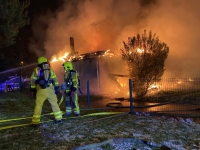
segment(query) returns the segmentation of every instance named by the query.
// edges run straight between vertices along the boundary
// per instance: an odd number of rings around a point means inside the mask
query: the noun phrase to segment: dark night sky
[[[24,62],[25,65],[33,62],[36,62],[38,55],[36,55],[34,51],[28,51],[30,53],[27,53],[27,51],[29,44],[32,40],[32,37],[34,37],[34,33],[33,29],[35,24],[33,22],[40,16],[44,16],[46,15],[48,11],[55,12],[55,10],[59,8],[60,5],[62,5],[62,1],[60,0],[29,0],[31,1],[29,6],[24,10],[27,11],[28,11],[28,15],[30,19],[30,24],[25,26],[24,27],[19,29],[19,31],[18,35],[16,39],[16,44],[6,47],[2,50],[2,53],[4,53],[4,59],[0,60],[1,65],[0,66],[0,72],[11,68],[18,67],[21,61],[25,61]],[[43,43],[44,41],[44,39],[40,39],[40,42]],[[20,0],[20,2],[24,2],[24,0]],[[44,34],[40,36],[44,37]],[[44,50],[44,47],[43,49],[40,50]]]
[[[34,20],[38,20],[36,19],[41,16],[45,16],[48,12],[49,11],[54,12],[58,9],[61,4],[62,6],[62,0],[31,0],[30,3],[29,7],[27,8],[28,12],[28,16],[30,17],[30,25],[29,25],[23,28],[27,28],[28,31],[29,29],[30,34],[33,34],[33,30],[32,29],[34,25]]]
[[[36,19],[40,16],[44,16],[46,15],[48,11],[55,12],[59,7],[62,3],[61,2],[63,1],[59,0],[38,0],[31,0],[30,4],[26,10],[28,11],[28,16],[30,19],[30,24],[25,26],[24,27],[19,29],[19,33],[17,38],[16,40],[18,44],[16,45],[11,46],[11,50],[12,49],[19,46],[20,45],[19,43],[23,44],[24,46],[28,48],[29,44],[32,40],[32,37],[34,37],[34,33],[33,29],[35,24],[36,23],[38,22],[33,20],[38,20]],[[36,56],[34,51],[29,51],[30,53],[30,57],[27,59],[25,54],[25,58],[21,58],[26,62],[28,63],[32,62],[35,62],[38,56],[37,54]],[[40,39],[41,41],[39,42],[43,43],[44,41],[44,39]],[[45,30],[44,26],[43,24],[43,29]],[[44,37],[44,35],[41,35],[41,37]],[[44,50],[44,47],[43,49],[40,50]],[[23,1],[25,0],[21,0]]]
[[[41,15],[45,15],[48,9],[49,10],[54,11],[60,7],[58,6],[62,4],[61,2],[63,1],[59,0],[31,0],[30,4],[28,8],[29,15],[31,18],[32,20],[35,17],[37,17]]]

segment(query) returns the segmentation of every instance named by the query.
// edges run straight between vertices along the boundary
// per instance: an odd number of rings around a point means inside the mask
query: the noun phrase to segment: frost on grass
[[[200,125],[196,123],[190,118],[184,118],[178,117],[176,118],[163,116],[159,117],[153,117],[146,114],[132,115],[127,114],[122,116],[112,115],[108,118],[105,116],[91,117],[80,117],[73,119],[69,119],[63,120],[63,124],[58,125],[51,122],[45,123],[37,129],[35,129],[28,127],[22,127],[13,129],[1,130],[0,133],[0,144],[2,149],[7,150],[14,149],[12,150],[23,149],[41,149],[39,150],[48,149],[69,149],[91,144],[98,143],[96,144],[115,138],[131,138],[140,140],[148,142],[150,144],[158,146],[166,145],[168,147],[174,150],[181,150],[200,149]],[[126,150],[135,148],[143,150],[149,150],[153,148],[148,145],[142,144],[139,142],[111,142],[106,144],[94,147],[92,148],[96,150],[101,149],[126,149]],[[13,106],[15,108],[15,112],[23,106],[19,104],[13,101],[6,101],[6,105],[10,102]],[[11,112],[13,118],[18,118],[21,114]],[[6,113],[0,113],[3,119],[9,116],[7,110]],[[23,100],[17,100],[18,103],[23,101],[23,105],[31,103],[32,102]],[[33,107],[24,107],[22,108],[27,111],[32,111]],[[10,123],[0,123],[1,127],[8,125]],[[31,120],[25,120],[28,124]],[[14,108],[9,107],[10,111]],[[7,143],[6,145],[2,146],[3,143]],[[44,117],[41,119],[45,119],[45,115]],[[16,123],[21,123],[20,121]]]
[[[195,123],[191,121],[183,121],[179,119],[175,118],[163,119],[163,117],[158,117],[156,118],[152,117],[134,116],[130,116],[126,118],[126,119],[119,118],[115,118],[115,122],[120,122],[118,123],[112,124],[112,119],[108,121],[110,121],[112,125],[113,126],[109,128],[107,125],[104,130],[103,129],[101,134],[100,130],[95,129],[92,131],[96,133],[97,134],[93,137],[99,137],[99,135],[103,136],[103,134],[108,133],[114,133],[113,129],[118,134],[113,134],[113,137],[132,137],[134,138],[143,140],[156,146],[160,146],[164,145],[172,149],[177,150],[192,149],[196,147],[200,148],[200,141],[199,137],[200,129],[200,125]],[[127,144],[124,144],[126,145],[119,147],[122,149],[123,146],[126,149]],[[151,149],[147,145],[145,149]],[[124,145],[123,144],[116,144],[112,144],[115,145]],[[124,122],[122,123],[122,119],[124,119]],[[99,124],[95,126],[100,126]],[[192,119],[187,119],[190,120]]]

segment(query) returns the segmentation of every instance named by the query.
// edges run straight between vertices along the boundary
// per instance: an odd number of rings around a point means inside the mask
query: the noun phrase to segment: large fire
[[[103,56],[111,57],[120,56],[120,54],[116,54],[110,51],[110,50],[91,52],[93,53],[77,54],[79,53],[75,51],[74,45],[74,41],[73,37],[70,37],[70,44],[71,50],[66,50],[72,52],[65,52],[63,55],[62,51],[60,56],[60,53],[59,53],[52,57],[51,61],[50,61],[51,63],[58,62],[72,61],[86,59],[97,57],[105,57]],[[173,84],[172,88],[170,84],[170,86],[165,84],[165,80],[164,82],[162,81],[158,83],[155,83],[149,86],[148,88],[148,92],[150,93],[154,93],[158,91],[162,88],[163,89],[170,87],[171,89],[176,88],[177,88],[185,83],[185,79],[184,82],[180,79],[175,81],[173,80],[168,81]],[[112,78],[111,79],[116,83],[118,88],[117,89],[115,93],[122,92],[124,91],[128,94],[130,92],[126,92],[128,91],[128,85],[124,80],[128,81],[128,78],[127,79],[124,79],[124,77],[128,77],[129,76],[120,75],[119,77],[117,74],[113,73],[114,77]],[[151,52],[148,48],[148,47],[144,49],[144,48],[141,47],[140,49],[139,47],[135,49],[137,53],[141,55],[144,53],[151,53]],[[93,42],[92,42],[94,45],[95,46],[91,49],[95,49],[94,47],[96,47],[97,43]],[[95,41],[99,41],[97,33],[95,35],[96,38],[93,39],[98,39],[98,40]],[[131,56],[133,52],[130,48],[129,53]],[[189,81],[190,83],[194,82],[194,80],[190,78]],[[111,72],[107,70],[107,74],[111,74]],[[121,74],[125,74],[127,73],[121,72],[119,73]],[[123,76],[123,80],[118,78]],[[112,70],[114,68],[113,66]],[[116,75],[118,76],[114,76]],[[122,90],[123,88],[123,91]]]
[[[64,62],[67,61],[80,60],[88,58],[98,57],[107,56],[112,57],[117,55],[115,54],[109,50],[105,50],[107,51],[98,51],[91,53],[87,53],[79,55],[77,52],[74,54],[70,53],[70,54],[68,53],[64,53],[63,55],[56,57],[55,55],[52,59],[51,62],[55,62],[60,61]]]
[[[64,53],[64,55],[57,58],[58,57],[53,57],[53,58],[51,62],[63,61],[64,62],[69,54],[70,53]]]
[[[115,54],[109,50],[104,50],[106,51],[98,51],[91,53],[87,53],[79,55],[76,51],[73,55],[73,53],[69,53],[67,52],[62,55],[58,56],[54,56],[51,61],[52,63],[60,61],[62,62],[69,61],[79,60],[91,58],[96,57],[105,57],[103,56],[112,57],[119,56],[119,54]],[[119,89],[118,87],[115,93],[114,91],[115,95],[116,94],[120,92],[126,93],[127,96],[130,93],[126,91],[127,90],[128,90],[127,84],[123,83],[123,81],[119,81],[117,78],[117,82],[119,83],[121,87],[122,89]],[[148,90],[151,94],[153,90],[153,94],[155,91],[159,91],[160,87],[161,86],[157,83],[158,84],[153,84],[149,86]],[[137,52],[140,53],[144,53],[144,50],[143,49],[137,48]],[[125,91],[121,90],[124,89],[126,89]]]

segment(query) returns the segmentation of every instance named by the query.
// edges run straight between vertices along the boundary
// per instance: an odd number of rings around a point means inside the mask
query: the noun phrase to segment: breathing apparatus
[[[50,68],[49,63],[48,63],[46,58],[42,56],[43,57],[39,57],[38,60],[38,68],[39,66],[38,71],[38,75],[39,79],[35,82],[41,86],[42,89],[43,87],[43,89],[49,86],[50,84],[50,79],[49,81],[50,77],[51,74],[50,73]]]

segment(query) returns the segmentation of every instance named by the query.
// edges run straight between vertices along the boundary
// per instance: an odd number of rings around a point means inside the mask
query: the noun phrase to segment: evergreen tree
[[[131,37],[128,38],[128,42],[127,43],[123,41],[123,48],[121,48],[122,59],[125,60],[133,82],[133,93],[134,91],[136,93],[136,97],[143,97],[145,96],[150,85],[156,82],[160,81],[165,69],[164,68],[164,64],[167,57],[168,56],[169,48],[165,43],[160,41],[158,37],[157,38],[155,33],[153,36],[151,31],[150,31],[148,36],[146,35],[146,31],[144,31],[144,33],[141,37],[138,33],[137,36]]]
[[[29,6],[30,2],[31,1],[28,1],[20,3],[20,0],[0,0],[0,48],[7,47],[14,44],[15,43],[15,39],[19,31],[19,28],[21,28],[29,24],[29,19],[27,16],[27,11],[24,12],[25,9]]]

